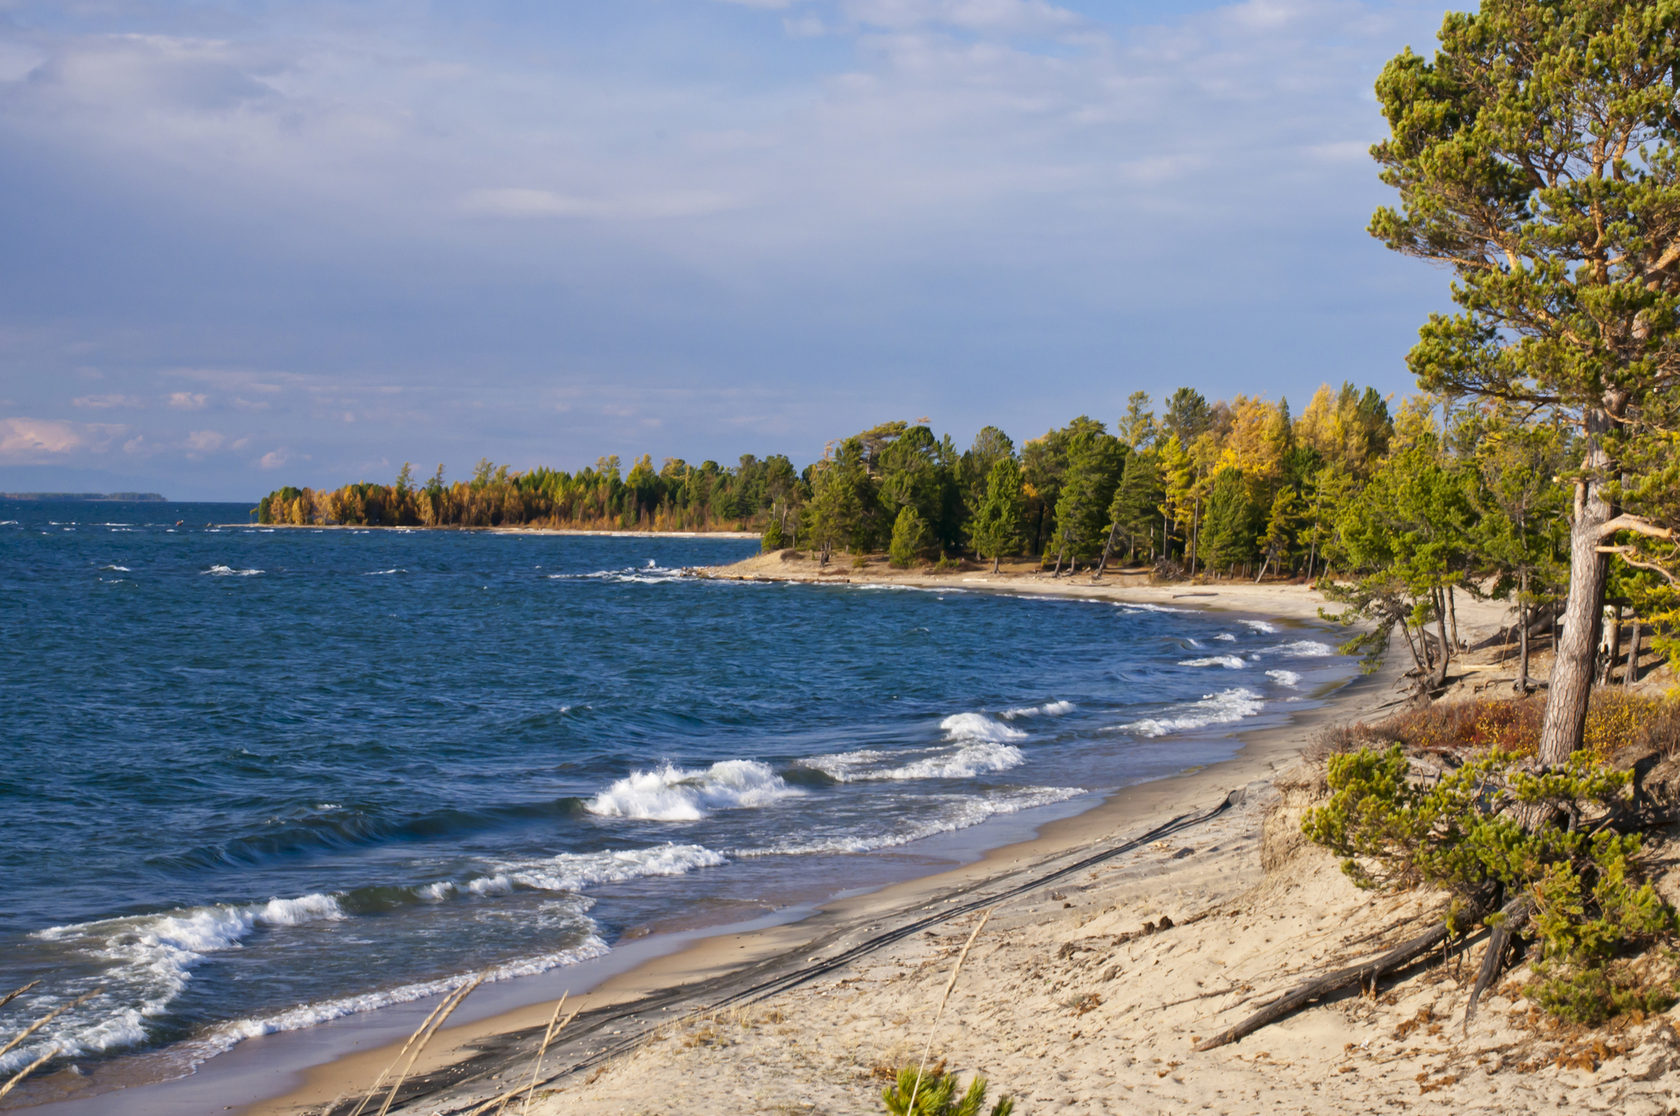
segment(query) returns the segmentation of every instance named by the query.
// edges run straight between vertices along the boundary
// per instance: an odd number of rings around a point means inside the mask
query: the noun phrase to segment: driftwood
[[[1353,985],[1372,983],[1386,973],[1404,967],[1446,942],[1451,935],[1451,929],[1443,919],[1440,925],[1397,946],[1373,960],[1336,970],[1316,978],[1274,1001],[1230,1028],[1195,1045],[1194,1051],[1206,1051],[1234,1042],[1314,1001]],[[1490,934],[1489,946],[1467,1007],[1466,1026],[1473,1015],[1477,1000],[1503,969],[1503,961],[1513,930],[1520,927],[1528,914],[1530,898],[1524,895],[1506,904]]]
[[[1347,987],[1372,981],[1385,973],[1408,964],[1444,943],[1450,935],[1450,929],[1444,921],[1425,933],[1409,940],[1373,960],[1327,973],[1286,994],[1227,1030],[1197,1043],[1193,1050],[1207,1051],[1238,1040],[1268,1024],[1288,1015],[1306,1004]]]

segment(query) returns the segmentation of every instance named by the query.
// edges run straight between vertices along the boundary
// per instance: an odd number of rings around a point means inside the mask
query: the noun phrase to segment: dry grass
[[[906,1111],[914,1113],[917,1094],[921,1086],[938,1024],[973,944],[991,916],[993,910],[987,909],[981,916],[957,957],[929,1028],[923,1051],[918,1062],[916,1079],[906,1106]]]
[[[1322,759],[1325,755],[1399,743],[1412,753],[1442,753],[1460,756],[1493,748],[1530,756],[1537,750],[1545,704],[1543,694],[1521,698],[1442,701],[1405,711],[1376,724],[1360,723],[1328,727],[1317,736],[1310,758]],[[1607,759],[1628,749],[1672,755],[1680,748],[1680,701],[1611,689],[1594,691],[1584,730],[1585,749],[1596,758]]]

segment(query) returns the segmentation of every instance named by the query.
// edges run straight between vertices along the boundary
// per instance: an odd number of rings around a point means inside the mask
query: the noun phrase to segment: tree
[[[1285,562],[1294,548],[1301,517],[1301,498],[1292,487],[1284,486],[1277,491],[1267,516],[1264,532],[1259,541],[1264,560],[1256,581],[1260,581],[1270,567],[1283,574]]]
[[[1068,443],[1066,472],[1056,506],[1058,574],[1064,558],[1076,563],[1096,557],[1109,533],[1107,511],[1120,478],[1126,454],[1125,446],[1097,425],[1096,429],[1079,431]]]
[[[1467,412],[1460,416],[1458,438],[1475,451],[1467,456],[1474,473],[1471,497],[1477,513],[1473,536],[1477,556],[1495,571],[1494,597],[1511,597],[1516,605],[1519,646],[1518,676],[1514,687],[1520,694],[1529,692],[1530,630],[1537,607],[1560,597],[1566,572],[1563,529],[1566,512],[1563,489],[1552,479],[1566,467],[1564,433],[1551,425],[1524,424],[1504,406]]]
[[[1259,509],[1251,499],[1249,487],[1238,469],[1227,466],[1214,475],[1207,503],[1206,551],[1209,568],[1216,571],[1221,566],[1229,568],[1252,559],[1255,554],[1256,536],[1259,530]]]
[[[971,522],[970,533],[976,554],[982,558],[990,557],[994,562],[993,573],[998,572],[1002,555],[1016,553],[1020,548],[1024,522],[1024,498],[1019,467],[1013,458],[1006,456],[994,462],[987,479],[986,493]]]
[[[889,549],[889,560],[891,565],[901,568],[907,568],[927,550],[930,532],[927,524],[915,507],[906,505],[900,508],[894,524]]]
[[[1126,412],[1116,426],[1116,436],[1132,451],[1147,447],[1153,441],[1157,426],[1149,394],[1143,391],[1135,391],[1128,396]]]
[[[1673,567],[1673,545],[1654,556],[1641,538],[1672,544],[1672,525],[1640,511],[1674,481],[1672,459],[1645,484],[1625,485],[1621,479],[1657,430],[1674,426],[1676,376],[1680,376],[1680,162],[1675,81],[1680,59],[1680,5],[1668,0],[1487,0],[1476,14],[1448,13],[1432,61],[1406,51],[1389,62],[1376,86],[1391,135],[1373,149],[1384,182],[1400,191],[1400,207],[1378,210],[1369,231],[1396,251],[1451,266],[1459,314],[1431,316],[1407,360],[1425,388],[1522,404],[1568,421],[1579,431],[1579,464],[1573,475],[1569,595],[1543,722],[1538,759],[1545,766],[1560,765],[1582,741],[1610,552],[1652,566]]]
[[[1156,451],[1147,448],[1128,455],[1109,510],[1110,520],[1127,543],[1129,558],[1135,560],[1140,543],[1149,543],[1153,551],[1154,529],[1160,518],[1158,507],[1165,496]]]

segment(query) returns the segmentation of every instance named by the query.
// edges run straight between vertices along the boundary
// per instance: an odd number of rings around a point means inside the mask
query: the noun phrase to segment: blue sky
[[[1445,306],[1445,276],[1383,250],[1363,229],[1386,195],[1366,150],[1383,132],[1370,85],[1389,56],[1432,47],[1440,1],[1247,0],[1243,3],[1014,0],[588,0],[468,3],[190,0],[0,0],[0,488],[153,488],[179,498],[251,499],[279,485],[391,479],[404,460],[462,478],[478,459],[574,469],[606,453],[730,461],[746,452],[814,459],[827,440],[890,418],[923,418],[964,444],[987,422],[1024,441],[1083,412],[1113,423],[1130,392],[1257,393],[1301,405],[1324,380],[1411,391],[1402,359],[1426,313]]]

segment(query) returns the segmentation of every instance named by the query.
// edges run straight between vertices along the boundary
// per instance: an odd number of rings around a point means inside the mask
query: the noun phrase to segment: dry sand
[[[1392,1111],[1673,1113],[1680,1054],[1673,1012],[1607,1037],[1538,1030],[1516,994],[1493,993],[1466,1034],[1460,1028],[1472,962],[1438,957],[1371,996],[1334,997],[1223,1049],[1196,1054],[1191,1047],[1323,968],[1372,955],[1435,917],[1427,895],[1375,901],[1349,884],[1328,855],[1300,843],[1298,813],[1316,789],[1298,755],[1323,721],[1379,718],[1398,703],[1399,664],[1393,654],[1382,672],[1348,685],[1327,704],[1284,728],[1247,734],[1242,752],[1229,762],[1121,792],[1099,807],[963,868],[828,904],[811,918],[762,932],[718,936],[611,980],[582,999],[585,1011],[546,1053],[530,1112],[548,1114],[721,1113],[744,1107],[767,1113],[877,1113],[889,1069],[915,1060],[930,1037],[934,1056],[965,1077],[978,1072],[1017,1099],[1017,1112],[1379,1113]],[[771,555],[705,575],[908,581],[933,586],[1090,595],[1316,618],[1322,600],[1302,585],[1150,586],[1135,578],[1060,579],[967,572],[933,576],[875,569],[827,573]],[[549,1005],[442,1032],[392,1111],[467,1114],[527,1083]],[[323,1066],[296,1094],[248,1110],[264,1113],[311,1111],[370,1082],[396,1051],[386,1048]],[[939,1023],[932,1021],[956,955],[983,910],[991,911]],[[1473,642],[1505,620],[1499,605],[1460,604],[1459,628]],[[1497,669],[1468,675],[1485,683]]]

